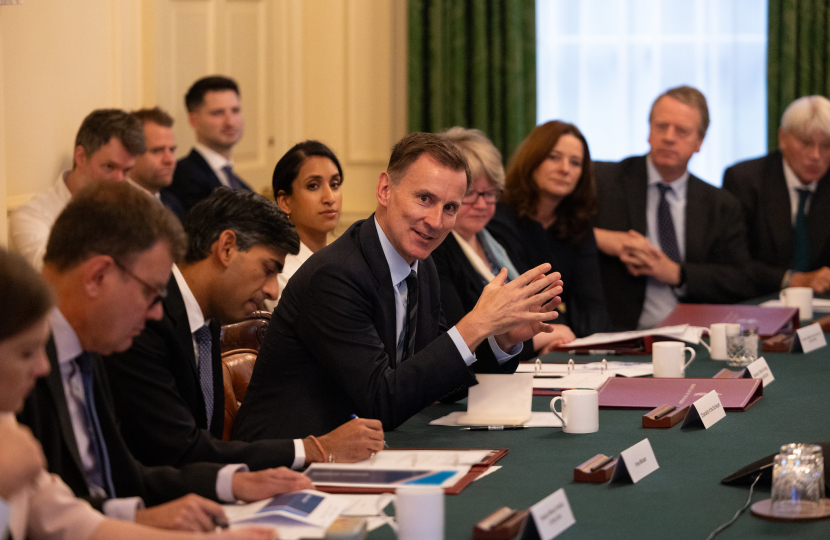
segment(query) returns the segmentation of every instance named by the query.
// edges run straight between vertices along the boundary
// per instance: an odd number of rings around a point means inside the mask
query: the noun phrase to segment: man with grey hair
[[[604,290],[612,325],[617,329],[651,328],[661,322],[681,302],[704,303],[729,303],[751,297],[754,291],[742,268],[749,261],[739,203],[732,195],[716,188],[689,173],[688,162],[700,149],[709,123],[708,109],[704,95],[694,87],[682,86],[668,90],[655,100],[650,115],[649,154],[628,158],[618,163],[594,163],[599,208],[595,227]]]
[[[39,271],[42,267],[47,241],[53,224],[73,195],[84,187],[98,181],[123,181],[135,163],[136,157],[145,152],[145,141],[141,122],[130,114],[118,109],[100,109],[92,112],[84,119],[76,136],[72,169],[61,172],[54,186],[49,190],[34,197],[27,203],[11,211],[9,223],[9,243],[11,248],[17,251]]]
[[[759,294],[768,294],[789,286],[810,287],[819,294],[830,291],[830,182],[830,101],[821,95],[797,98],[784,112],[779,130],[779,150],[762,157],[738,163],[725,171],[723,186],[740,200],[743,209],[751,258],[750,272]]]

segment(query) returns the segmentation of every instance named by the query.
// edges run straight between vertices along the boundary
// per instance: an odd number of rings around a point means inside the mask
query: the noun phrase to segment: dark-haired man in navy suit
[[[178,161],[170,191],[176,196],[186,212],[195,204],[209,195],[216,188],[222,185],[235,189],[252,189],[233,172],[232,148],[242,137],[244,130],[244,120],[241,109],[239,87],[233,79],[220,76],[208,76],[195,82],[185,96],[185,104],[188,111],[188,120],[195,133],[197,141],[189,155]]]

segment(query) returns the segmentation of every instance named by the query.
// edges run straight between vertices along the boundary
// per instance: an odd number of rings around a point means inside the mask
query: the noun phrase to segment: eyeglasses
[[[502,190],[500,189],[492,189],[485,191],[471,191],[464,196],[461,203],[467,205],[472,205],[476,203],[481,196],[487,204],[495,204],[500,197]]]
[[[143,286],[145,297],[152,299],[149,304],[148,309],[153,307],[167,297],[168,292],[166,287],[155,287],[136,275],[117,260],[113,259],[115,265],[123,272]]]

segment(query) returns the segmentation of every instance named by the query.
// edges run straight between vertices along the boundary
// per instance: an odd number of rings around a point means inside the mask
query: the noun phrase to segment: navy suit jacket
[[[683,266],[686,274],[685,295],[679,300],[691,303],[735,303],[754,296],[755,291],[746,269],[749,259],[740,204],[731,194],[690,175],[688,182],[685,215],[685,259]],[[598,199],[597,227],[617,231],[635,230],[646,236],[647,165],[645,156],[628,158],[618,163],[594,162]],[[618,258],[608,256],[600,252],[599,257],[605,295],[612,325],[619,330],[630,330],[636,328],[644,303],[647,278],[632,276]]]
[[[192,149],[188,155],[178,161],[173,177],[173,181],[168,189],[180,202],[185,214],[197,203],[211,194],[213,190],[222,185],[216,174],[205,159],[196,149]],[[252,189],[243,182],[245,189]]]
[[[170,192],[168,188],[163,188],[160,192],[160,199],[163,205],[170,209],[183,223],[185,215],[184,209],[176,196]]]
[[[216,478],[221,465],[202,463],[189,465],[181,468],[144,466],[133,457],[120,435],[112,404],[112,394],[99,356],[92,354],[95,402],[111,465],[111,470],[117,497],[141,496],[148,507],[167,502],[192,492],[216,500]],[[86,482],[66,400],[54,343],[50,340],[46,348],[52,370],[47,376],[38,380],[34,389],[25,402],[24,408],[18,417],[19,422],[28,426],[42,445],[48,464],[48,471],[61,477],[77,496],[88,499],[99,510],[106,499],[90,497],[88,486]]]
[[[793,233],[790,198],[783,168],[783,158],[780,150],[763,157],[738,163],[724,171],[723,188],[736,196],[741,204],[745,220],[749,251],[752,258],[750,272],[760,294],[768,294],[779,290],[785,273],[793,265]],[[810,202],[807,224],[810,240],[810,271],[830,265],[830,171],[820,179]]]
[[[141,335],[136,338],[128,351],[106,357],[104,362],[114,393],[116,411],[121,422],[121,433],[132,453],[145,465],[181,465],[200,461],[218,463],[245,463],[252,470],[281,466],[291,466],[294,460],[294,444],[292,440],[265,440],[252,443],[222,440],[224,421],[224,394],[220,342],[220,325],[213,320],[210,325],[212,340],[213,407],[209,431],[206,412],[187,313],[182,295],[175,278],[171,277],[168,287],[168,297],[163,301],[164,313],[161,321],[149,321]]]
[[[393,429],[438,399],[477,382],[446,330],[441,309],[439,277],[431,258],[420,261],[418,272],[419,291],[415,354],[399,365],[396,361],[395,300],[389,267],[382,249],[373,217],[354,224],[332,244],[314,254],[291,278],[272,317],[244,400],[235,423],[235,436],[244,440],[280,437],[299,437],[324,434],[349,420],[352,414],[381,420],[385,430]],[[508,372],[515,370],[516,358],[500,367],[486,341],[477,350],[477,371]]]

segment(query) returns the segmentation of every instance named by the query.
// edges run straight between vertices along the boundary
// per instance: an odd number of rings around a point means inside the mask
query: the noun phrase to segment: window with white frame
[[[689,163],[690,172],[720,187],[724,169],[736,162],[766,154],[767,106],[766,77],[767,0],[536,0],[537,60],[537,120],[539,124],[557,118],[576,124],[586,136],[593,160],[615,161],[648,152],[648,115],[653,99],[667,89],[684,84],[699,88],[707,98],[711,122],[701,150]]]

